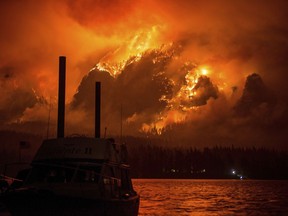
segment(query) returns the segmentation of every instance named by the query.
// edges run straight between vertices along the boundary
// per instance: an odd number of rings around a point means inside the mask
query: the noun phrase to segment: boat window
[[[99,179],[99,175],[101,171],[101,166],[90,167],[80,166],[78,170],[75,177],[74,181],[77,182],[93,182],[97,183]]]
[[[128,171],[129,170],[123,169],[121,171],[121,188],[125,190],[131,190],[131,182]]]
[[[117,166],[113,167],[113,175],[114,173],[113,177],[120,179],[121,179],[121,169],[120,171],[119,167],[115,167]]]
[[[29,176],[27,180],[27,183],[42,182],[44,182],[45,178],[46,174],[47,176],[47,171],[46,167],[43,167],[41,170],[41,167],[33,167]]]
[[[113,177],[115,177],[115,175],[113,167],[107,166],[106,165],[103,171],[104,177],[103,175],[103,180],[104,184],[109,185],[107,184],[111,185],[114,184]]]
[[[48,174],[46,178],[46,181],[49,182],[66,182],[67,180],[65,178],[65,170],[61,169],[52,168],[48,171],[47,175]]]
[[[52,166],[35,166],[32,170],[29,177],[28,178],[27,183],[43,182],[56,183],[70,182],[72,178],[74,170],[74,169],[65,168]]]

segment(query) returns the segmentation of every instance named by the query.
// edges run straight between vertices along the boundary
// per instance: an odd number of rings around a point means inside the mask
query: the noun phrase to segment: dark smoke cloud
[[[116,118],[119,122],[121,116],[131,124],[133,125],[131,132],[137,133],[144,121],[150,123],[155,118],[155,114],[160,112],[166,107],[167,103],[159,99],[164,95],[171,98],[172,96],[172,84],[165,73],[167,66],[172,60],[173,54],[158,50],[152,50],[142,54],[140,61],[135,61],[135,56],[130,59],[123,69],[122,73],[114,79],[108,72],[100,71],[96,69],[92,71],[82,79],[77,92],[74,96],[71,105],[72,110],[82,109],[94,115],[94,103],[95,81],[102,81],[103,91],[103,106],[103,119],[104,125],[109,125],[109,122],[114,122]],[[108,128],[114,132],[120,130],[112,125]],[[120,113],[120,107],[122,107],[122,113]],[[135,119],[137,115],[137,120]]]
[[[1,76],[0,81],[2,91],[2,95],[0,100],[2,105],[0,109],[0,124],[3,124],[8,121],[12,122],[15,121],[22,116],[27,107],[29,108],[33,107],[36,103],[37,99],[32,89],[26,88],[23,86],[19,85],[15,79],[15,69],[12,67],[4,67],[0,68],[0,72]]]
[[[241,97],[234,108],[237,114],[237,115],[244,116],[250,115],[251,113],[260,111],[261,107],[263,108],[267,108],[267,111],[273,109],[276,103],[275,98],[271,91],[267,88],[263,82],[262,78],[257,74],[248,75],[245,85],[242,96]]]
[[[196,96],[193,97],[191,101],[192,102],[192,106],[201,106],[206,105],[208,100],[211,98],[217,99],[218,97],[218,90],[217,86],[213,85],[209,77],[204,76],[200,76],[198,82],[194,87],[196,94],[197,92]]]
[[[235,119],[242,120],[243,126],[245,125],[256,128],[261,129],[269,134],[274,132],[286,130],[288,125],[283,122],[287,120],[287,108],[285,104],[283,107],[283,103],[279,102],[273,91],[266,87],[261,77],[257,74],[253,74],[249,76],[248,75],[242,95],[236,104],[234,108],[235,114]]]

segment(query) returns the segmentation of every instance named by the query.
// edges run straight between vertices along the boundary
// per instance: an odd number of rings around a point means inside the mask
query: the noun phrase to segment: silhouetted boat
[[[32,168],[26,171],[27,175],[22,184],[13,186],[3,194],[2,201],[13,215],[99,215],[137,215],[139,206],[139,197],[133,189],[131,180],[129,176],[129,166],[125,162],[125,147],[114,143],[112,139],[102,139],[83,137],[70,137],[45,140],[39,150],[31,164]]]
[[[31,164],[32,168],[21,171],[18,176],[22,181],[17,181],[7,190],[0,197],[1,201],[12,215],[108,215],[131,216],[138,215],[139,203],[140,199],[138,194],[134,191],[129,173],[130,166],[126,163],[127,151],[125,145],[119,145],[115,143],[113,139],[100,138],[100,122],[96,119],[95,134],[95,138],[80,136],[64,137],[64,117],[62,120],[63,125],[59,124],[59,109],[61,114],[61,102],[63,106],[64,97],[63,102],[59,101],[58,110],[58,138],[44,140],[33,160]],[[99,94],[96,100],[100,109],[100,83],[96,84],[96,94],[97,92],[97,84]],[[100,117],[100,111],[95,115]],[[60,69],[61,67],[61,56],[60,58]]]

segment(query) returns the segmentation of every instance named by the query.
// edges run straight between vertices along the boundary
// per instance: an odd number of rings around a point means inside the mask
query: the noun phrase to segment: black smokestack
[[[59,78],[58,97],[58,117],[57,134],[57,138],[61,138],[64,137],[64,130],[65,112],[65,88],[66,70],[66,57],[64,56],[60,56],[59,59]]]
[[[100,130],[101,132],[100,128],[101,126],[100,124],[101,120],[100,122],[101,104],[101,84],[100,82],[96,82],[95,87],[95,138],[100,138]]]

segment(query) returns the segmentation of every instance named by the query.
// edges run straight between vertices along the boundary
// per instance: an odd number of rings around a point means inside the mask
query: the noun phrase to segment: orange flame
[[[193,102],[200,92],[199,88],[195,88],[198,83],[200,77],[207,77],[212,75],[211,67],[207,65],[197,65],[189,61],[186,61],[181,69],[181,74],[185,73],[184,80],[185,80],[183,84],[176,83],[172,78],[168,78],[173,87],[177,86],[177,90],[174,94],[172,98],[165,94],[160,97],[159,100],[167,104],[166,108],[162,112],[155,116],[153,123],[143,123],[142,128],[139,130],[146,133],[148,132],[156,134],[161,134],[167,125],[175,123],[180,123],[186,121],[189,114],[198,110],[200,106],[196,106]],[[109,72],[111,76],[115,78],[120,74],[121,74],[127,65],[140,61],[144,53],[150,50],[159,50],[163,55],[156,56],[153,60],[153,63],[161,62],[164,55],[173,56],[173,49],[169,50],[172,47],[173,43],[166,45],[161,45],[156,41],[159,41],[159,36],[161,28],[158,26],[154,26],[147,30],[142,30],[138,32],[122,46],[117,49],[113,52],[109,53],[100,60],[90,71],[97,69],[97,70],[102,71]],[[133,116],[127,119],[127,122],[133,121],[136,116]],[[167,54],[164,52],[168,49]],[[158,73],[164,73],[163,71]]]
[[[167,125],[174,123],[180,123],[186,121],[187,117],[191,111],[196,111],[200,108],[190,103],[197,94],[197,89],[194,88],[198,82],[200,76],[205,76],[212,73],[208,66],[204,65],[197,66],[193,65],[194,68],[190,69],[185,76],[185,82],[178,91],[173,98],[169,99],[164,94],[159,100],[167,102],[167,106],[165,111],[159,114],[159,115],[155,121],[149,125],[150,124],[143,124],[141,131],[145,132],[154,132],[154,134],[160,135]],[[184,64],[187,65],[192,64],[188,62]]]
[[[124,67],[132,63],[140,60],[143,54],[148,50],[155,49],[160,47],[158,40],[162,27],[158,26],[152,26],[150,29],[146,30],[143,29],[137,32],[134,37],[130,38],[126,43],[117,49],[113,52],[109,53],[102,58],[90,71],[97,69],[103,71],[109,72],[112,77],[116,77],[123,71]]]

